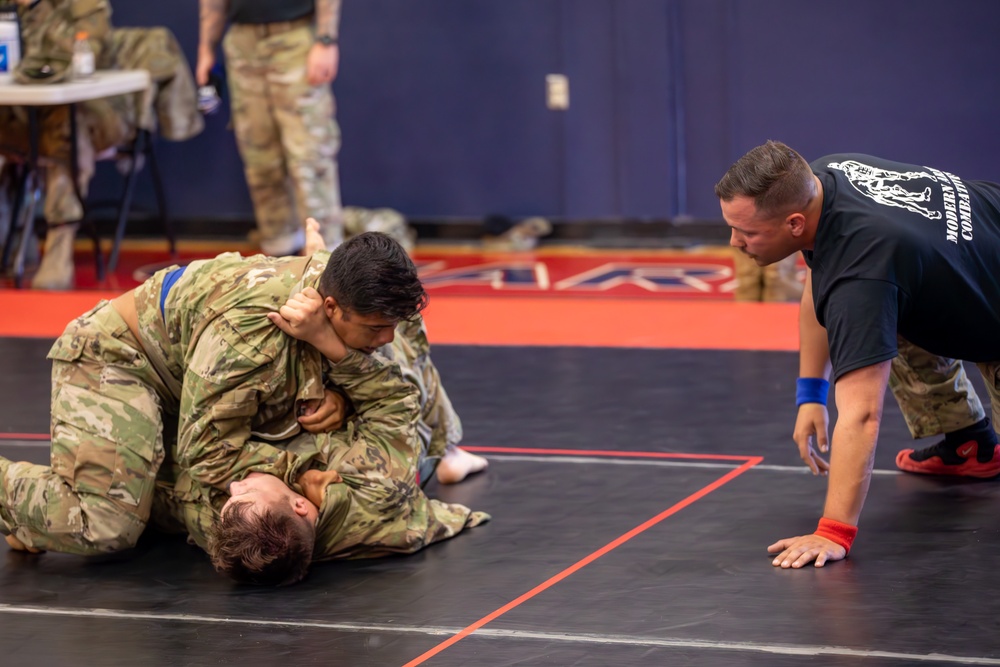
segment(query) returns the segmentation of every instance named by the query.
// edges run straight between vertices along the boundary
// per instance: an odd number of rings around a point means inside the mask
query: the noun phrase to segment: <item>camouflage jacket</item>
[[[337,469],[344,481],[328,487],[319,515],[314,560],[375,557],[395,553],[410,553],[488,520],[488,514],[428,498],[418,484],[417,465],[428,444],[437,440],[420,438],[423,386],[411,369],[403,369],[380,352],[369,356],[353,351],[338,364],[327,363],[326,378],[344,391],[354,406],[355,413],[341,431],[315,436],[303,433],[285,444],[295,459],[293,478],[310,468]],[[229,495],[217,488],[190,483],[182,469],[180,482],[172,489],[162,479],[158,485],[154,513],[158,527],[187,532],[191,540],[206,549],[210,530]],[[403,359],[413,347],[413,341],[401,335],[386,352]]]
[[[330,373],[330,379],[349,395],[359,415],[342,431],[298,440],[293,450],[312,467],[337,470],[344,481],[327,487],[318,522],[314,560],[375,557],[396,553],[410,553],[487,521],[491,517],[483,512],[473,512],[467,507],[428,498],[420,486],[416,471],[423,445],[418,431],[421,423],[420,389],[394,365],[386,366],[379,356],[374,355],[355,368],[339,363]]]
[[[111,57],[109,49],[111,7],[107,0],[41,0],[35,5],[18,7],[22,27],[23,57],[14,74],[20,83],[54,83],[65,80],[70,76],[74,43],[78,32],[85,32],[95,57],[95,67],[102,70],[111,66]]]
[[[135,120],[137,127],[154,132],[168,140],[181,141],[194,137],[203,130],[204,121],[196,106],[196,83],[188,62],[173,33],[166,28],[113,28],[110,43],[111,58],[117,67],[123,69],[145,69],[151,74],[151,88],[134,94]]]
[[[76,34],[86,31],[97,69],[144,69],[150,72],[152,84],[149,89],[132,94],[84,101],[78,107],[87,120],[86,126],[98,151],[123,143],[132,136],[136,127],[158,132],[160,136],[177,141],[189,139],[202,131],[205,122],[196,107],[196,84],[187,60],[172,32],[165,28],[113,28],[110,23],[111,7],[107,0],[40,0],[34,7],[18,7],[22,28],[24,55],[15,72],[18,82],[43,84],[58,83],[70,77],[73,50]]]
[[[146,352],[170,392],[161,398],[164,411],[178,415],[177,441],[160,473],[164,477],[225,489],[228,483],[253,471],[271,473],[289,481],[293,457],[289,452],[268,443],[292,437],[301,430],[296,420],[298,401],[322,398],[324,359],[313,347],[284,335],[265,315],[281,307],[292,293],[316,284],[330,255],[324,252],[311,257],[287,258],[243,257],[231,252],[212,259],[192,262],[170,290],[161,309],[161,290],[166,270],[157,273],[135,290],[141,341]]]

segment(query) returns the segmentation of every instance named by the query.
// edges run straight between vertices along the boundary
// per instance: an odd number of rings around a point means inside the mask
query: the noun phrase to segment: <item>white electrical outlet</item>
[[[568,77],[562,74],[548,74],[546,77],[546,99],[547,107],[552,110],[568,110],[570,102]]]

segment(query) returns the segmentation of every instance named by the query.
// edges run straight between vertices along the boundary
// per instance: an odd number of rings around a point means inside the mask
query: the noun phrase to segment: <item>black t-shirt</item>
[[[978,362],[1000,360],[1000,185],[981,181],[964,181],[952,174],[927,167],[893,162],[861,154],[838,154],[823,157],[810,164],[824,187],[823,207],[813,250],[803,253],[812,273],[814,302],[819,323],[827,327],[834,378],[856,369],[894,358],[897,353],[897,334],[935,355]]]
[[[231,0],[227,18],[231,23],[248,24],[254,24],[271,23],[296,20],[314,13],[315,9],[314,0]]]

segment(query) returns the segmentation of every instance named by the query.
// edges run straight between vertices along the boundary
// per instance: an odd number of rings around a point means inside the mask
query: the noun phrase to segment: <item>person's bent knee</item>
[[[104,513],[99,516],[91,510],[84,518],[84,526],[77,536],[80,549],[80,555],[93,556],[120,552],[135,548],[146,526],[146,522],[133,515],[120,512],[116,515],[111,513]]]

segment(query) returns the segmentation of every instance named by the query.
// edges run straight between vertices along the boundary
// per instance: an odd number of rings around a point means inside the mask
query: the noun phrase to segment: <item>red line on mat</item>
[[[743,455],[722,455],[683,453],[631,451],[528,448],[489,446],[462,446],[465,450],[477,453],[526,454],[572,456],[666,459],[700,459],[734,461],[745,462],[754,458]],[[50,440],[50,435],[46,433],[0,433],[0,440]]]
[[[407,663],[402,667],[415,667],[423,663],[497,618],[551,587],[636,536],[695,502],[763,461],[763,457],[744,457],[745,463],[698,491],[690,495],[664,511],[636,527],[510,602],[465,628],[458,633]]]
[[[745,462],[754,457],[743,455],[721,455],[686,453],[599,450],[551,449],[483,446],[463,446],[461,448],[471,452],[484,453],[537,454],[541,455],[545,454],[571,456],[584,456],[634,458],[679,459],[702,459],[736,461]]]

